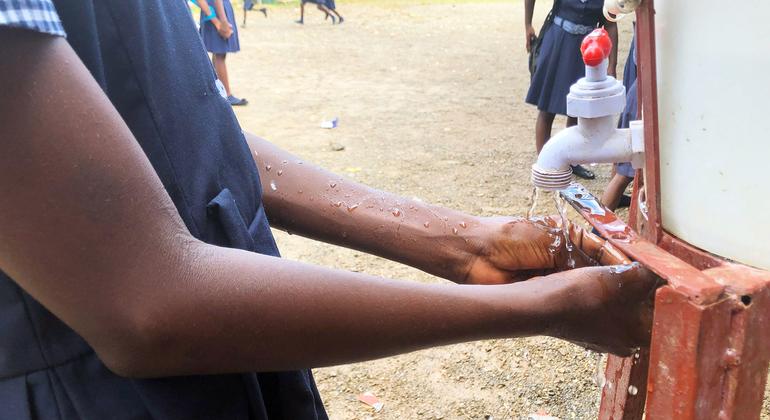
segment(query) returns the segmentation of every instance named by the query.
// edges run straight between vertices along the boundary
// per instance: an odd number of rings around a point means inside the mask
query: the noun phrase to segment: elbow
[[[118,298],[110,300],[97,324],[83,334],[107,368],[119,376],[131,378],[145,378],[169,376],[191,373],[187,368],[191,367],[189,350],[191,341],[196,335],[185,326],[190,320],[182,314],[190,313],[190,304],[184,292],[180,292],[179,285],[188,283],[187,279],[197,276],[208,259],[210,246],[181,234],[174,243],[175,255],[163,259],[166,264],[154,265],[148,270],[143,270],[124,283],[133,285],[131,290],[123,290]]]
[[[129,354],[125,350],[114,350],[104,351],[97,350],[97,355],[104,364],[111,372],[120,377],[136,379],[149,378],[159,376],[151,369],[147,367],[143,361],[147,358],[136,353]]]
[[[152,317],[146,315],[124,322],[118,323],[110,328],[110,332],[101,336],[99,340],[92,341],[92,345],[98,356],[108,369],[119,376],[129,378],[147,378],[172,375],[167,354],[173,354],[170,337],[160,323],[151,319]]]

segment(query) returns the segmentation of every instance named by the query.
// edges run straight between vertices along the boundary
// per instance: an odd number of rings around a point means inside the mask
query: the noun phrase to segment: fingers
[[[582,227],[570,222],[569,230],[570,238],[575,246],[600,265],[617,265],[630,264],[631,260],[612,244],[582,228]]]

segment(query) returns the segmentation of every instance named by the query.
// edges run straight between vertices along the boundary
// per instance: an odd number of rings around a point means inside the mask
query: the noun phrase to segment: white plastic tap
[[[567,114],[578,118],[578,124],[561,131],[547,142],[540,153],[537,161],[532,167],[532,181],[535,186],[543,189],[558,190],[566,188],[572,181],[572,165],[588,163],[613,163],[630,161],[635,169],[644,166],[644,146],[641,121],[632,122],[629,129],[617,129],[617,118],[625,106],[625,87],[613,77],[607,74],[608,58],[612,45],[609,35],[602,27],[587,35],[581,46],[581,51],[586,68],[586,75],[571,86],[567,99]]]

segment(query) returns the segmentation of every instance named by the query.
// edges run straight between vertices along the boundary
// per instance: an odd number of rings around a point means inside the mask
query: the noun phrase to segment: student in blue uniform
[[[623,207],[629,207],[631,201],[630,197],[624,194],[627,187],[633,181],[635,174],[630,162],[625,162],[615,165],[615,173],[602,194],[601,202],[611,210]],[[626,97],[626,106],[621,116],[618,124],[619,128],[628,128],[631,121],[635,120],[637,115],[637,68],[635,50],[635,36],[634,36],[624,68],[623,83],[627,90]]]
[[[311,3],[316,4],[317,8],[321,11],[325,13],[325,20],[331,17],[332,21],[332,24],[344,22],[344,18],[336,11],[336,7],[335,0],[300,0],[301,4],[300,13],[301,11],[300,19],[294,22],[300,24],[304,24],[304,11],[306,3]]]
[[[526,102],[536,106],[539,111],[535,129],[536,147],[538,154],[551,136],[552,125],[556,114],[566,116],[566,96],[571,85],[584,76],[585,70],[580,51],[580,45],[584,37],[598,26],[605,26],[613,42],[613,47],[609,60],[609,74],[615,76],[617,56],[617,28],[615,24],[604,19],[602,9],[604,0],[554,0],[554,5],[551,13],[552,19],[546,22],[546,27],[541,33],[541,44],[530,86],[526,98]],[[525,33],[528,53],[531,49],[533,41],[536,37],[532,22],[535,0],[525,0]],[[596,176],[589,170],[579,165],[572,167],[575,176],[587,179],[592,179]],[[577,118],[567,117],[567,127],[575,125]]]
[[[218,77],[226,90],[228,103],[233,106],[242,106],[249,103],[245,98],[238,98],[232,94],[226,63],[226,57],[228,53],[234,53],[240,51],[239,37],[233,9],[230,0],[213,0],[213,5],[209,4],[207,0],[195,1],[201,10],[200,23],[200,33],[207,51],[212,53],[212,62]]]
[[[553,274],[566,265],[565,252],[548,252],[558,229],[546,220],[483,218],[378,191],[323,170],[242,131],[226,98],[218,93],[215,75],[184,3],[161,0],[55,0],[0,1],[0,198],[0,419],[281,419],[298,420],[327,418],[309,368],[370,359],[437,345],[489,338],[550,335],[621,354],[648,342],[651,317],[649,298],[657,281],[638,265],[626,271],[594,266]],[[367,252],[417,267],[464,285],[426,284],[386,279],[281,259],[269,226]],[[573,241],[590,256],[604,263],[620,260],[607,245],[573,227]],[[546,276],[510,284],[539,274]]]
[[[248,11],[254,10],[254,6],[255,4],[254,0],[244,0],[243,5],[243,20],[242,27],[246,28],[246,23]],[[265,18],[267,18],[267,7],[261,7],[256,10],[262,13]]]

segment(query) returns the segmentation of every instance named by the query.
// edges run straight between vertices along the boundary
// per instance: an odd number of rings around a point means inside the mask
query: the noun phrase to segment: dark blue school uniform
[[[233,8],[231,4],[230,0],[223,0],[223,6],[228,22],[231,24],[233,31],[232,35],[226,40],[220,36],[210,17],[205,15],[201,11],[200,22],[200,34],[207,51],[211,53],[221,54],[232,53],[240,51],[239,36]],[[213,10],[213,1],[208,4]]]
[[[159,176],[191,234],[209,243],[276,256],[280,255],[265,217],[258,172],[238,123],[227,101],[218,92],[215,75],[184,1],[154,0],[54,0],[70,43],[132,131]],[[86,341],[0,272],[0,420],[57,419],[70,420],[93,419],[324,419],[328,418],[309,370],[287,372],[226,374],[137,380],[120,377],[108,370]]]
[[[530,87],[526,97],[526,102],[536,106],[540,110],[555,114],[566,115],[566,96],[569,92],[569,87],[585,74],[585,70],[580,51],[580,45],[584,37],[597,26],[604,23],[603,9],[603,0],[556,0],[554,12],[554,21],[543,35],[541,48],[536,64],[536,70],[532,77]]]
[[[636,45],[636,37],[634,34],[626,62],[624,68],[623,83],[627,90],[626,97],[626,106],[620,117],[618,127],[621,128],[629,128],[630,122],[637,119],[637,80]],[[623,162],[616,165],[616,171],[622,175],[630,178],[634,177],[634,170],[629,162]]]

